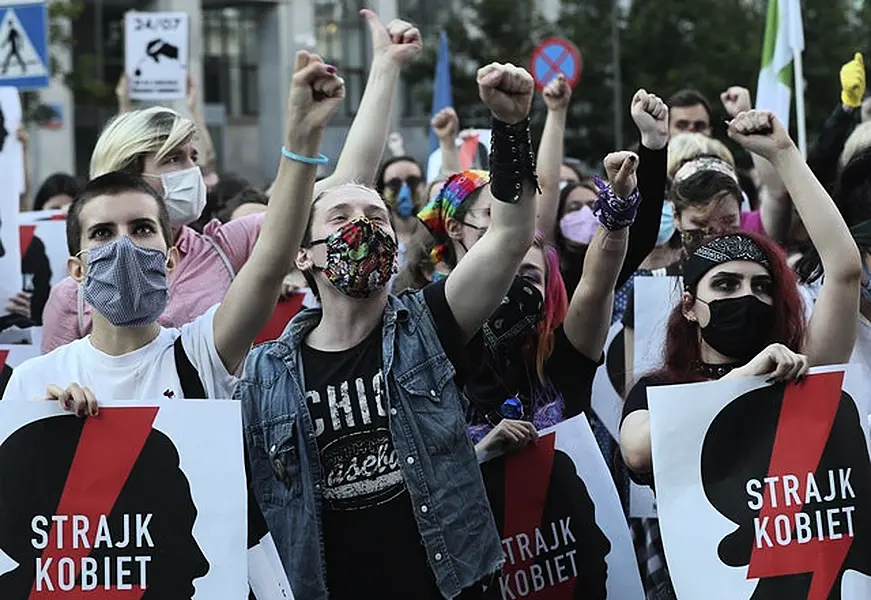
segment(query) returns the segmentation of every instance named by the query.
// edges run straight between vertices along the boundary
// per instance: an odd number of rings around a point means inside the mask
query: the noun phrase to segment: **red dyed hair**
[[[803,305],[794,273],[788,266],[786,256],[780,247],[766,237],[755,233],[742,232],[743,235],[753,240],[768,257],[773,287],[772,295],[775,320],[768,343],[780,343],[797,352],[802,351],[805,335],[805,322]],[[663,384],[698,382],[706,379],[698,373],[697,365],[701,360],[698,323],[687,321],[683,313],[684,305],[682,301],[673,309],[668,319],[664,353],[664,366],[649,376],[658,383]],[[695,297],[696,290],[691,288],[690,293]]]
[[[544,364],[553,351],[554,341],[554,332],[563,322],[567,312],[568,300],[564,282],[560,270],[560,264],[558,251],[554,246],[545,242],[541,232],[536,232],[532,246],[541,249],[545,260],[545,289],[543,313],[538,325],[537,335],[529,345],[529,354],[534,356],[536,372],[540,384],[545,384],[544,371]]]

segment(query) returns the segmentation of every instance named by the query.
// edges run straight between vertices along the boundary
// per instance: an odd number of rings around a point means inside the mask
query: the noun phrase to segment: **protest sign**
[[[618,598],[622,600],[640,600],[644,597],[628,528],[613,481],[585,416],[580,415],[541,432],[537,443],[513,454],[499,456],[486,461],[481,466],[488,495],[502,542],[506,562],[497,582],[488,588],[487,598],[507,600],[517,598],[560,600]]]
[[[128,78],[130,99],[138,100],[159,101],[181,99],[185,97],[187,88],[189,37],[189,16],[182,12],[141,12],[129,11],[125,17],[125,72]]]
[[[246,489],[239,403],[227,401],[207,401],[105,402],[97,417],[80,418],[63,411],[56,402],[8,399],[0,403],[0,598],[31,600],[50,598],[177,598],[244,600],[248,592],[246,568]]]
[[[634,282],[634,353],[633,376],[637,378],[660,368],[663,362],[663,350],[666,334],[667,320],[672,310],[680,301],[682,289],[681,278],[673,276],[657,276],[653,277],[635,277]]]
[[[802,383],[767,385],[763,378],[739,378],[694,384],[649,388],[653,464],[660,526],[671,578],[679,598],[779,600],[867,600],[871,591],[871,466],[865,405],[861,394],[867,383],[849,366],[814,370]]]

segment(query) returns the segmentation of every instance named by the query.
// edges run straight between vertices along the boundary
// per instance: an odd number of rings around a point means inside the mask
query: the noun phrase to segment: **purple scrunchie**
[[[610,231],[616,231],[631,226],[634,222],[641,199],[637,186],[625,199],[614,192],[610,184],[602,180],[598,176],[594,176],[594,181],[599,190],[597,199],[592,210],[603,226]]]

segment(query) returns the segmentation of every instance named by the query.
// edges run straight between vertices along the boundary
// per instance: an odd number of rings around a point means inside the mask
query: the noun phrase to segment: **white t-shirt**
[[[184,398],[177,372],[173,343],[180,336],[188,358],[198,372],[208,397],[212,399],[230,399],[236,378],[226,370],[217,353],[214,340],[213,322],[217,304],[204,314],[180,329],[161,328],[159,335],[147,345],[137,350],[121,356],[110,356],[93,347],[89,336],[58,348],[49,353],[26,361],[14,369],[3,396],[3,400],[28,400],[45,398],[46,388],[51,383],[65,389],[71,382],[89,388],[97,399],[116,400],[175,398]]]

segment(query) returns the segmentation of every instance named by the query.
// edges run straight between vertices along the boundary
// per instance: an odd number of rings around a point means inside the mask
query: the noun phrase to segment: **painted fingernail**
[[[336,67],[331,65],[327,65],[326,68],[327,72],[332,74],[336,72],[337,71]]]

